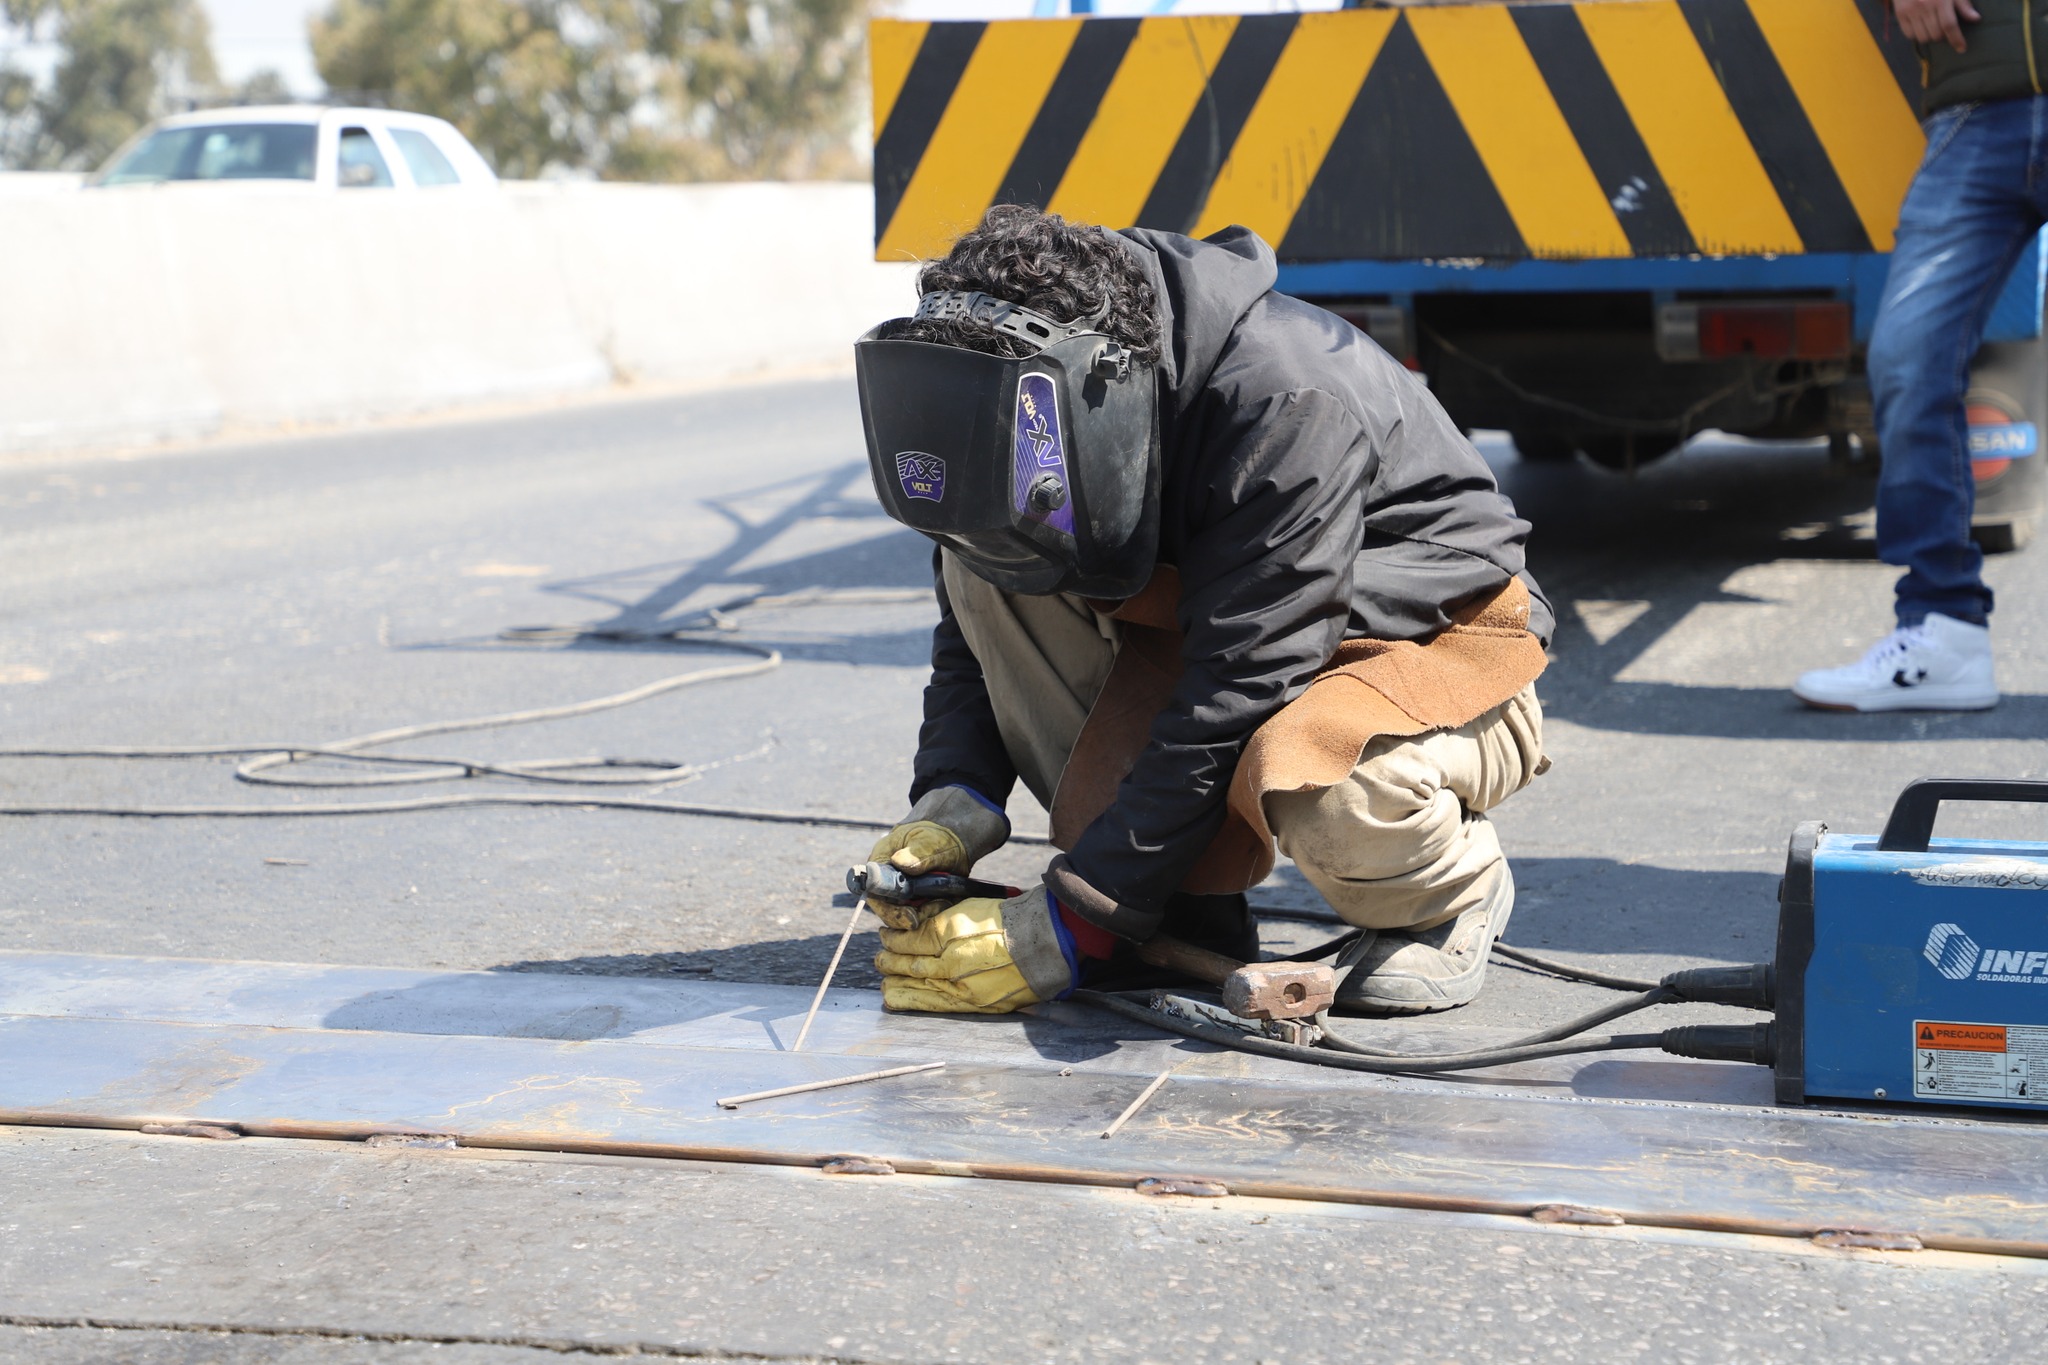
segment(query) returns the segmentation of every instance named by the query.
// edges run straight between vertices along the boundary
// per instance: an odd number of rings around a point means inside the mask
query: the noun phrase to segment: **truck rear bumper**
[[[1532,259],[1497,262],[1480,259],[1353,260],[1282,263],[1278,289],[1305,298],[1384,298],[1396,302],[1436,294],[1637,293],[1660,299],[1695,294],[1821,293],[1851,301],[1855,341],[1868,342],[1891,257],[1880,253],[1821,253],[1771,256],[1625,258],[1575,261]],[[1992,315],[1985,341],[2014,341],[2041,335],[2048,257],[2038,236],[2014,269]]]

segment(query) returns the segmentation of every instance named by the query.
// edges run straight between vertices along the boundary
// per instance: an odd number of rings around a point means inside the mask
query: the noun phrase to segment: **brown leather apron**
[[[1450,626],[1427,642],[1346,640],[1300,696],[1263,724],[1247,742],[1231,782],[1227,820],[1179,888],[1190,893],[1219,894],[1246,890],[1269,874],[1276,860],[1273,838],[1262,803],[1266,792],[1323,789],[1346,779],[1369,741],[1382,735],[1405,736],[1464,725],[1511,699],[1540,674],[1547,662],[1541,644],[1528,630],[1528,590],[1517,579],[1455,612]],[[1110,673],[1087,717],[1053,798],[1050,833],[1054,845],[1066,851],[1109,805],[1150,738],[1152,721],[1169,702],[1181,676],[1183,637],[1177,622],[1179,579],[1173,566],[1160,564],[1145,588],[1131,600],[1098,606],[1120,624],[1118,652]]]

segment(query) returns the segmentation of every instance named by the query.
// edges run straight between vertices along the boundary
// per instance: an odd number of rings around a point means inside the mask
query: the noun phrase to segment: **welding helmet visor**
[[[918,317],[973,318],[1040,348],[1025,358],[1010,358],[930,342],[879,339],[880,326],[856,342],[857,375],[874,487],[888,515],[943,545],[981,578],[1008,592],[1039,595],[1063,592],[1119,600],[1139,592],[1152,574],[1157,552],[1160,473],[1155,366],[1133,362],[1128,350],[1097,330],[1099,318],[1065,324],[979,293],[933,293],[920,303]]]

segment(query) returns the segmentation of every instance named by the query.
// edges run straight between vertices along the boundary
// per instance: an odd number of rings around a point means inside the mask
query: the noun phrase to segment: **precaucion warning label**
[[[1915,1096],[1926,1099],[1996,1099],[2009,1102],[2048,1105],[2048,1027],[1929,1021],[1914,1022]]]

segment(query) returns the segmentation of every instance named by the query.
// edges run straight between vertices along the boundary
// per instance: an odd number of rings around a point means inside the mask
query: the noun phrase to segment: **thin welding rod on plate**
[[[866,908],[865,897],[858,897],[852,915],[840,939],[807,1013],[791,1051],[800,1051],[828,989],[835,975],[849,941],[859,923],[861,914]]]
[[[1126,1122],[1138,1112],[1164,1084],[1173,1073],[1175,1068],[1170,1067],[1153,1080],[1100,1135],[1104,1140],[1114,1136]]]
[[[736,1096],[717,1099],[716,1104],[722,1108],[733,1109],[744,1103],[843,1086],[943,1068],[946,1063],[942,1061],[900,1067],[806,1083]]]

